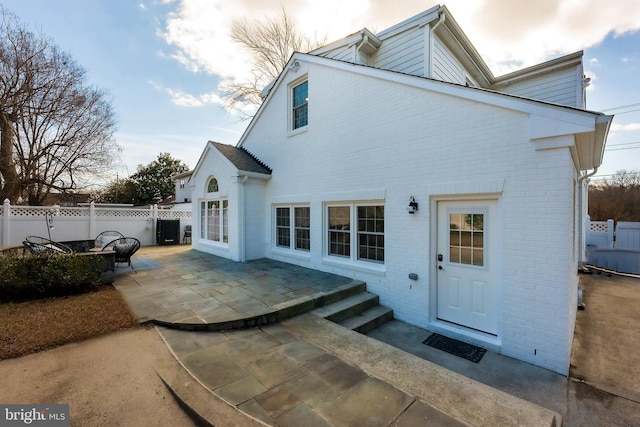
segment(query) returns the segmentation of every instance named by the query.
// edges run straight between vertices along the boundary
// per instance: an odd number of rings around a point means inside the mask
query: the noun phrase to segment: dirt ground
[[[0,389],[0,402],[24,404],[69,404],[71,425],[76,426],[195,426],[194,422],[186,415],[168,391],[156,373],[154,367],[172,361],[172,356],[154,328],[136,328],[96,338],[17,358],[0,361],[0,375],[2,385]]]
[[[640,401],[640,279],[617,276],[609,277],[605,274],[581,275],[581,281],[584,291],[583,299],[587,309],[578,312],[572,354],[570,376],[611,394],[636,402]]]

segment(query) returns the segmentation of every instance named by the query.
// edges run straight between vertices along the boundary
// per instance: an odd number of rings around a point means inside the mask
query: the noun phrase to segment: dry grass
[[[18,303],[10,303],[0,304],[0,359],[16,357],[73,342],[137,326],[137,322],[120,293],[111,286],[106,285],[93,292],[73,296],[40,300]]]

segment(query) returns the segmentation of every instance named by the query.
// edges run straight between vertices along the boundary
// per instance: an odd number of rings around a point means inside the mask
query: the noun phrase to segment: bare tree
[[[14,203],[21,197],[33,204],[41,204],[50,191],[66,192],[78,189],[89,177],[101,172],[111,164],[119,148],[112,137],[115,127],[114,114],[105,92],[86,85],[86,71],[67,54],[61,51],[47,38],[33,34],[20,24],[15,16],[1,8],[2,24],[0,31],[0,185],[0,198],[7,198]]]
[[[594,182],[589,185],[589,214],[592,220],[598,220],[603,221],[609,219],[613,219],[617,221],[640,221],[640,171],[635,171],[619,170],[611,178]]]
[[[315,49],[325,44],[326,37],[314,40],[298,32],[293,21],[289,18],[283,9],[278,17],[260,21],[248,21],[244,19],[232,23],[230,37],[252,55],[251,68],[251,77],[244,81],[233,81],[225,84],[223,97],[225,105],[228,109],[236,108],[240,105],[260,105],[262,99],[260,95],[262,91],[271,81],[275,80],[284,68],[294,52],[307,52]],[[248,116],[243,119],[251,118]]]

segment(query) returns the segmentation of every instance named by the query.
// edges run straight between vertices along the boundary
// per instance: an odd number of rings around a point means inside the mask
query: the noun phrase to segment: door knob
[[[437,261],[442,262],[443,260],[443,256],[442,254],[438,254],[437,257]]]

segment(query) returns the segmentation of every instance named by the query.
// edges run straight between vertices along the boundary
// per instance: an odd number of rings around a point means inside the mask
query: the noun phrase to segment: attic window
[[[304,81],[293,88],[292,97],[293,102],[292,117],[292,131],[308,125],[308,81]]]
[[[207,188],[207,192],[210,193],[217,192],[219,191],[217,179],[215,178],[211,178],[208,183]]]

